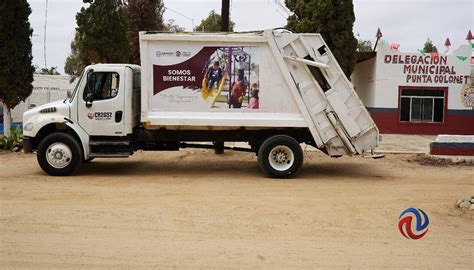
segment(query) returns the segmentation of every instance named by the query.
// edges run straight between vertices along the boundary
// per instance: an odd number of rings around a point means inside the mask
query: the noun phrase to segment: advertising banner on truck
[[[150,51],[154,53],[152,57],[153,95],[153,107],[161,110],[186,111],[218,111],[234,109],[245,110],[259,110],[261,105],[260,96],[260,54],[261,48],[257,46],[211,46],[189,45],[181,46],[161,44]]]

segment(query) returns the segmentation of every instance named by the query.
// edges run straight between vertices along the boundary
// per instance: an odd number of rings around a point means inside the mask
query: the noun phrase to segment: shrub
[[[21,148],[22,144],[22,139],[21,137],[22,133],[21,129],[17,128],[13,128],[15,129],[11,129],[11,131],[9,135],[8,136],[4,136],[0,138],[0,149],[8,150],[12,150],[16,147],[17,147]]]

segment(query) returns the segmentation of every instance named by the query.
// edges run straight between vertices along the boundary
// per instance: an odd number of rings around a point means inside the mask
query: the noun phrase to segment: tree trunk
[[[11,126],[11,113],[10,109],[6,104],[2,103],[3,109],[3,116],[4,132],[4,136],[8,136],[10,134]]]
[[[221,31],[224,32],[229,32],[230,11],[230,0],[222,0],[221,13]]]

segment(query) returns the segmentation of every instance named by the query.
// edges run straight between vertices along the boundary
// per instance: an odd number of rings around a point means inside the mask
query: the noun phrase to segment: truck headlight
[[[34,128],[34,124],[32,123],[27,123],[24,127],[23,129],[26,131],[30,131]]]

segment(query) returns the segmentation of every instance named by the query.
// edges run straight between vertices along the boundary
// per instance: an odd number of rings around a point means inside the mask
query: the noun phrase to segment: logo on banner
[[[171,56],[175,56],[175,52],[159,51],[157,51],[156,54],[157,57]]]
[[[422,238],[426,235],[428,231],[429,219],[425,212],[418,208],[407,208],[401,213],[399,217],[398,228],[400,232],[405,238],[415,240]]]
[[[191,52],[187,52],[179,51],[179,50],[175,52],[175,56],[178,57],[189,57],[191,56]]]
[[[192,53],[191,52],[187,52],[181,51],[177,50],[179,51],[170,52],[172,51],[156,51],[156,57],[160,58],[161,57],[191,57]]]

